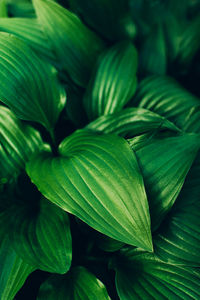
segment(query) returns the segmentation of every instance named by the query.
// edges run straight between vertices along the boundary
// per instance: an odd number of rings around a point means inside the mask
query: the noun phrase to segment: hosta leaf
[[[104,115],[118,111],[120,111],[123,107],[131,98],[135,92],[137,80],[136,76],[137,64],[137,54],[136,50],[133,45],[129,42],[121,42],[106,50],[100,57],[93,75],[91,79],[84,98],[84,102],[87,113],[90,119],[94,119],[102,115]]]
[[[200,103],[199,99],[194,96],[187,91],[183,88],[174,80],[170,78],[155,75],[148,77],[141,82],[136,96],[133,103],[139,103],[139,107],[142,107],[153,111],[165,117],[175,123],[178,127],[182,128],[185,124],[186,118],[188,122],[188,115],[192,109],[199,107]]]
[[[53,275],[50,277],[41,285],[37,299],[38,300],[53,300],[57,299],[64,300],[91,300],[96,299],[107,300],[111,300],[107,292],[106,288],[103,283],[92,274],[86,268],[77,266],[71,269],[70,272],[65,275]]]
[[[52,48],[55,52],[58,58],[62,63],[63,68],[78,85],[85,86],[88,81],[92,67],[99,53],[104,47],[102,41],[80,21],[78,17],[71,12],[54,2],[49,0],[32,0],[40,23],[51,44]]]
[[[138,135],[158,128],[163,129],[168,129],[174,131],[179,131],[179,129],[172,123],[163,117],[155,113],[145,109],[141,108],[137,108],[125,108],[119,112],[102,116],[98,118],[92,122],[87,125],[86,128],[91,130],[96,131],[107,133],[116,133],[124,137],[133,137],[134,135]]]
[[[200,153],[199,153],[187,177],[183,187],[179,196],[176,202],[176,204],[170,215],[168,217],[159,231],[154,241],[156,252],[162,259],[172,263],[183,265],[196,266],[200,267],[200,201],[199,203],[200,195],[200,181],[199,177],[200,167]]]
[[[9,109],[3,106],[0,106],[0,179],[5,178],[9,178],[14,176],[18,174],[25,164],[30,158],[30,156],[40,150],[43,144],[39,132],[31,127],[24,124],[18,119],[15,116]]]
[[[70,0],[71,5],[73,9],[83,17],[85,22],[97,31],[101,35],[107,39],[111,40],[115,40],[122,39],[129,37],[129,38],[133,38],[136,32],[136,29],[130,15],[129,4],[127,0],[118,0],[117,2],[114,0],[94,0],[92,1],[88,0],[84,1],[80,0]]]
[[[27,164],[27,172],[31,179],[36,185],[43,195],[63,209],[73,214],[95,229],[115,239],[132,245],[136,245],[151,251],[152,247],[151,241],[150,224],[148,205],[144,188],[143,181],[135,156],[128,144],[124,139],[115,135],[97,135],[83,130],[76,132],[64,140],[59,147],[60,157],[53,158],[50,154],[46,153],[40,155]]]
[[[139,66],[139,71],[143,74],[155,74],[162,75],[166,74],[167,63],[167,59],[166,46],[163,27],[162,24],[155,24],[152,29],[151,31],[146,38],[145,38],[140,51],[140,54],[139,59],[140,57]]]
[[[12,244],[17,254],[30,264],[34,266],[38,269],[54,273],[59,273],[63,274],[67,272],[71,264],[72,253],[71,244],[71,236],[68,217],[66,213],[46,199],[42,199],[38,205],[29,205],[20,202],[13,206],[9,211],[10,219],[10,229],[9,233]]]
[[[44,59],[46,59],[50,61],[54,61],[56,59],[51,51],[50,46],[46,37],[43,33],[40,26],[35,18],[1,18],[0,21],[0,31],[8,32],[9,33],[13,34],[22,39],[34,50]]]
[[[13,110],[17,117],[24,120],[29,120],[38,122],[43,125],[51,132],[65,103],[66,96],[64,90],[58,82],[56,70],[48,64],[40,60],[30,48],[20,39],[7,33],[0,33],[0,64],[1,68],[0,77],[0,100],[7,105]]]
[[[34,266],[29,265],[21,258],[20,258],[11,246],[11,244],[7,236],[2,237],[4,236],[1,235],[0,240],[0,268],[1,272],[0,273],[0,299],[4,300],[13,300],[16,294],[20,289],[23,285],[26,279],[29,275],[29,274],[35,270]]]
[[[192,268],[184,268],[164,262],[158,258],[155,254],[145,253],[136,249],[132,249],[122,252],[124,257],[118,257],[115,264],[116,276],[116,286],[120,300],[128,300],[133,299],[137,300],[162,299],[180,299],[191,300],[193,299],[198,300],[200,296],[200,273]]]
[[[8,4],[8,7],[9,15],[16,17],[22,17],[31,18],[35,17],[35,13],[33,7],[33,6],[30,0],[6,0]]]
[[[183,185],[186,176],[196,156],[200,146],[199,135],[191,134],[187,134],[175,137],[149,139],[148,138],[143,142],[143,146],[136,150],[136,153],[143,176],[149,202],[153,229],[158,227],[163,218],[173,205]],[[132,144],[133,150],[134,148],[134,144]]]

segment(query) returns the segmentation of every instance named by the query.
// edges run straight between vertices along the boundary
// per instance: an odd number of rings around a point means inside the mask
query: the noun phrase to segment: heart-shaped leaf
[[[175,123],[179,128],[183,128],[189,120],[188,118],[193,110],[196,108],[199,108],[199,99],[194,96],[186,90],[179,85],[176,81],[171,78],[159,76],[154,75],[146,78],[140,83],[134,102],[139,104],[139,107],[142,107],[152,111],[165,117],[169,120]]]
[[[129,42],[124,41],[115,45],[104,52],[100,57],[90,81],[84,98],[84,103],[86,111],[88,115],[89,119],[93,120],[102,115],[104,115],[118,111],[120,111],[123,107],[131,98],[135,92],[136,88],[137,80],[136,76],[137,64],[137,53],[135,47]]]
[[[168,129],[174,131],[180,131],[173,123],[169,121],[165,118],[155,113],[148,110],[142,108],[138,108],[134,107],[135,108],[125,108],[119,112],[102,116],[98,118],[92,122],[87,125],[86,128],[95,131],[106,133],[115,133],[121,136],[129,138],[133,137],[134,135],[138,135],[156,129]]]
[[[112,40],[116,40],[128,38],[134,38],[136,31],[135,25],[131,17],[130,12],[129,5],[129,1],[125,0],[118,0],[117,2],[114,0],[94,0],[92,1],[88,0],[84,1],[80,0],[70,0],[71,7],[79,14],[83,17],[85,22],[90,26],[96,30],[101,35],[107,39]]]
[[[60,157],[53,158],[51,154],[45,153],[38,156],[27,164],[27,172],[31,179],[36,185],[43,195],[63,209],[73,214],[95,229],[117,240],[133,245],[139,246],[148,250],[152,251],[149,211],[142,177],[134,154],[126,141],[122,138],[115,135],[97,135],[83,130],[76,132],[64,140],[59,147]]]
[[[157,235],[154,240],[155,248],[156,253],[164,260],[173,263],[181,265],[200,267],[200,201],[199,203],[200,196],[200,180],[199,176],[200,168],[200,153],[199,153],[187,177],[183,187],[179,196],[171,213],[163,224]]]
[[[128,300],[133,299],[137,300],[162,299],[180,299],[191,300],[193,299],[198,300],[200,296],[200,273],[192,268],[184,268],[161,261],[155,254],[145,253],[136,249],[130,249],[128,250],[122,251],[121,256],[117,258],[114,264],[114,267],[116,271],[116,285],[118,294],[121,300]]]
[[[24,167],[26,162],[30,159],[31,155],[35,153],[40,150],[43,145],[43,143],[39,132],[31,127],[24,124],[18,119],[15,116],[9,109],[3,106],[0,106],[0,179],[13,177],[19,174],[20,170]]]
[[[37,54],[43,58],[52,62],[56,59],[55,58],[50,48],[50,46],[46,37],[42,31],[40,26],[38,23],[37,19],[33,18],[21,18],[17,17],[19,18],[1,18],[0,21],[0,31],[1,31],[7,32],[13,34],[22,39],[34,50],[38,53]]]
[[[91,300],[96,299],[107,300],[111,300],[107,292],[106,288],[103,283],[85,268],[83,267],[74,267],[65,275],[53,275],[50,277],[41,285],[37,299],[38,300],[55,300],[57,297],[61,300]]]
[[[35,203],[31,205],[28,201],[24,204],[22,200],[12,206],[9,212],[9,226],[10,224],[9,236],[12,242],[12,246],[21,258],[28,263],[39,269],[50,272],[64,274],[69,270],[71,264],[72,254],[71,236],[68,217],[65,212],[47,200],[47,199],[42,198],[37,205],[37,199],[35,199]]]
[[[84,25],[78,17],[68,10],[56,3],[50,0],[33,0],[34,5],[39,22],[43,28],[50,42],[52,48],[55,52],[58,58],[62,63],[63,68],[78,85],[85,86],[88,81],[92,67],[98,55],[104,47],[102,41],[90,30]]]
[[[35,270],[34,266],[29,265],[21,258],[17,254],[12,247],[10,241],[6,235],[1,232],[0,237],[0,293],[0,299],[13,300],[17,292],[20,290],[29,274]],[[3,226],[2,221],[0,226]]]
[[[20,39],[7,33],[0,32],[0,65],[1,69],[0,76],[0,100],[11,108],[19,119],[34,121],[41,123],[43,125],[51,132],[58,118],[60,113],[64,106],[66,98],[65,91],[58,82],[56,70],[50,65],[40,60],[32,50]]]
[[[143,145],[140,145],[140,148],[136,150],[136,153],[143,176],[148,198],[152,221],[152,225],[155,230],[158,227],[166,214],[172,207],[182,187],[187,174],[196,156],[200,146],[199,135],[193,134],[186,134],[175,137],[147,139],[143,141]],[[132,146],[134,150],[134,138]],[[137,139],[136,141],[136,147],[137,145]]]

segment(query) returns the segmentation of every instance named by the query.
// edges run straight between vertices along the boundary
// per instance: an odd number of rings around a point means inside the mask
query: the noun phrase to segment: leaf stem
[[[51,146],[52,152],[56,157],[58,154],[57,146],[56,144],[56,140],[54,132],[54,129],[53,128],[49,128],[49,130],[48,130],[50,135],[51,141]]]

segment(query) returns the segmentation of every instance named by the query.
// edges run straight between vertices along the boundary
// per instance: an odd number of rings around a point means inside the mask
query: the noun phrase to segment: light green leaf
[[[2,18],[6,18],[8,16],[7,7],[6,0],[0,0],[0,19],[1,17],[0,21]]]
[[[103,42],[91,30],[86,27],[76,15],[51,0],[33,0],[34,5],[39,22],[43,28],[45,33],[49,39],[52,48],[55,52],[58,58],[62,63],[63,68],[78,85],[85,86],[88,82],[91,71],[99,53],[104,49]]]
[[[114,267],[116,271],[116,285],[118,294],[121,300],[131,300],[129,299],[139,300],[160,299],[158,300],[171,299],[198,300],[200,297],[200,273],[192,268],[184,268],[164,262],[158,258],[155,254],[145,253],[136,249],[131,249],[122,251],[121,256],[117,258],[114,264]]]
[[[81,15],[86,23],[93,28],[105,38],[109,40],[116,40],[128,38],[133,38],[136,33],[136,29],[135,25],[132,20],[130,13],[129,5],[129,1],[125,0],[118,0],[117,2],[114,0],[94,0],[92,1],[88,0],[84,1],[80,0],[70,0],[71,6],[75,11],[77,13]]]
[[[20,39],[7,33],[0,33],[0,65],[1,69],[0,76],[0,100],[11,108],[18,118],[25,120],[29,120],[38,122],[45,126],[49,132],[51,132],[58,118],[60,113],[64,106],[66,98],[65,92],[61,85],[58,82],[56,70],[50,65],[40,60],[30,48]]]
[[[42,198],[38,204],[36,198],[33,206],[28,201],[24,204],[21,200],[12,206],[9,212],[9,223],[10,227],[9,234],[13,247],[19,256],[22,258],[28,263],[44,271],[63,274],[69,270],[71,264],[72,254],[71,236],[68,217],[65,212],[44,198]]]
[[[199,153],[187,177],[183,187],[179,196],[175,204],[174,208],[166,220],[156,236],[154,241],[155,249],[156,253],[164,260],[172,263],[182,265],[199,267],[200,265],[200,192],[200,180],[199,176],[200,170],[200,153]]]
[[[163,76],[155,76],[157,75],[148,77],[141,82],[134,100],[134,105],[139,104],[139,107],[145,108],[152,111],[165,117],[169,120],[175,123],[179,128],[183,128],[187,119],[188,122],[188,114],[190,114],[192,109],[198,108],[200,104],[200,100],[194,96],[182,87],[174,80],[171,78]]]
[[[42,148],[43,144],[41,137],[38,131],[29,126],[24,124],[18,119],[15,116],[9,109],[5,107],[0,105],[0,179],[5,178],[9,179],[11,177],[17,176],[21,170],[21,169],[25,167],[25,163],[30,159],[31,155],[36,153]]]
[[[121,136],[130,138],[136,135],[151,131],[155,129],[168,129],[174,131],[180,131],[173,123],[169,121],[165,118],[155,113],[145,109],[133,107],[134,108],[126,108],[120,111],[115,113],[102,116],[98,118],[92,122],[85,127],[90,130],[97,131],[105,133],[115,133]]]
[[[152,28],[150,32],[144,40],[144,41],[140,50],[139,63],[139,73],[140,71],[143,75],[150,74],[155,74],[162,75],[166,74],[167,64],[167,60],[166,45],[164,33],[163,26],[162,24],[155,24]]]
[[[49,153],[45,153],[37,157],[27,164],[27,169],[28,175],[44,196],[65,210],[75,215],[90,226],[99,231],[117,240],[133,245],[139,246],[150,251],[152,250],[149,211],[142,177],[134,154],[126,141],[122,138],[115,135],[96,135],[90,132],[82,130],[76,132],[64,140],[59,147],[60,157],[53,158]]]
[[[37,299],[38,300],[53,300],[57,299],[62,300],[92,300],[96,299],[107,300],[111,300],[107,292],[106,288],[103,283],[85,268],[80,266],[72,268],[66,275],[53,275],[50,277],[41,285]]]
[[[43,33],[40,26],[35,18],[2,18],[4,19],[0,19],[0,31],[7,32],[15,35],[23,40],[40,56],[44,59],[51,61],[49,62],[54,62],[55,58],[50,48],[50,46],[46,37]]]
[[[179,135],[181,136],[163,138],[147,139],[143,141],[143,145],[140,145],[140,148],[136,150],[136,153],[143,176],[146,190],[149,202],[152,223],[152,227],[155,229],[158,227],[165,216],[170,210],[179,194],[187,174],[196,156],[200,146],[199,135],[192,134]],[[133,141],[132,147],[134,150],[134,138]],[[136,147],[137,145],[137,139],[136,141]]]
[[[23,285],[26,279],[29,275],[29,274],[35,270],[36,269],[32,266],[27,264],[24,260],[19,257],[11,246],[11,244],[7,236],[2,236],[2,234],[1,233],[0,240],[0,295],[0,299],[4,300],[13,300],[15,296],[20,289]],[[0,225],[3,226],[3,224]]]
[[[118,111],[120,111],[123,107],[131,98],[135,92],[136,88],[137,80],[136,76],[137,64],[137,53],[135,48],[130,42],[124,41],[115,45],[104,52],[100,57],[93,75],[89,83],[84,99],[84,103],[86,111],[88,115],[89,119],[93,120],[102,115],[104,115]]]

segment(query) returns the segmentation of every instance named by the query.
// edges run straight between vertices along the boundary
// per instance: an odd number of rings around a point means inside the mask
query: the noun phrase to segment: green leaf
[[[136,151],[137,158],[142,172],[149,203],[153,229],[157,228],[169,210],[170,210],[179,194],[187,174],[196,156],[200,146],[199,135],[192,134],[179,135],[181,136],[163,138],[147,139],[143,141],[143,145],[138,149]],[[132,147],[134,150],[134,138],[133,141]],[[136,141],[136,147],[137,145],[137,139]]]
[[[83,17],[84,21],[93,28],[101,35],[105,38],[109,40],[116,40],[128,38],[133,38],[136,32],[136,28],[131,18],[129,7],[129,4],[127,0],[118,0],[117,2],[114,0],[94,0],[92,1],[88,0],[84,1],[80,0],[70,0],[71,6],[79,15]]]
[[[105,235],[99,234],[101,233],[96,232],[95,235],[94,240],[95,238],[95,243],[98,247],[100,249],[107,252],[113,252],[117,251],[123,247],[124,245],[125,244],[121,242],[111,238]]]
[[[115,133],[121,136],[130,138],[136,135],[151,131],[155,129],[168,129],[174,131],[180,131],[173,123],[169,121],[165,118],[155,113],[145,109],[141,108],[134,107],[132,108],[126,108],[120,111],[115,113],[102,116],[98,118],[92,122],[85,127],[90,130],[97,131],[105,133]]]
[[[35,17],[35,13],[33,7],[33,6],[30,0],[6,0],[8,3],[8,7],[9,15],[16,17],[34,18]]]
[[[0,0],[0,19],[1,17],[0,21],[2,18],[6,18],[8,16],[7,7],[6,0]]]
[[[121,257],[117,257],[114,267],[116,271],[116,285],[118,294],[121,300],[128,300],[133,299],[137,300],[162,299],[178,299],[191,300],[193,299],[198,300],[200,297],[200,273],[192,268],[184,268],[164,262],[158,258],[155,254],[145,253],[136,249],[122,250]]]
[[[25,167],[25,163],[30,159],[31,155],[36,153],[42,148],[43,144],[41,137],[38,131],[29,126],[24,124],[18,119],[15,116],[9,109],[5,107],[0,105],[0,179],[13,177],[19,174],[20,170]]]
[[[53,275],[50,277],[41,285],[37,299],[38,300],[53,300],[57,299],[64,300],[91,300],[96,299],[107,300],[111,300],[107,292],[106,288],[102,282],[98,279],[84,267],[78,266],[70,270],[70,272],[65,275]]]
[[[41,123],[43,125],[51,132],[58,118],[60,113],[64,106],[66,98],[65,91],[58,82],[56,70],[50,65],[40,60],[30,48],[20,39],[7,33],[0,33],[0,64],[1,68],[0,77],[0,100],[11,108],[19,119],[34,121]]]
[[[2,236],[1,234],[0,241],[0,271],[1,269],[0,276],[0,299],[4,300],[13,300],[15,296],[20,289],[23,285],[26,279],[29,275],[29,274],[35,270],[36,269],[32,266],[27,264],[24,260],[19,257],[11,246],[11,244],[7,236]],[[1,226],[3,225],[2,223]]]
[[[140,54],[139,59],[140,57],[139,66],[139,73],[140,71],[143,75],[150,74],[155,74],[162,75],[166,74],[167,64],[167,59],[166,46],[164,34],[163,25],[161,24],[155,24],[148,35],[144,40],[144,41],[140,50]]]
[[[181,37],[179,51],[177,61],[178,59],[178,63],[185,66],[185,68],[189,68],[188,67],[195,55],[198,51],[200,48],[200,33],[199,29],[200,25],[200,18],[199,13],[196,18],[193,19],[189,25],[188,24],[183,32]]]
[[[50,48],[50,46],[46,37],[43,33],[40,26],[35,18],[21,18],[17,17],[19,18],[6,18],[0,19],[0,31],[7,32],[15,35],[26,42],[33,50],[37,52],[38,55],[42,57],[42,58],[51,62],[55,62],[55,58]]]
[[[187,177],[183,187],[179,196],[171,213],[166,220],[156,236],[154,242],[156,252],[163,260],[180,265],[192,266],[199,267],[200,265],[200,201],[199,203],[200,195],[200,180],[199,176],[200,168],[200,153],[199,153]]]
[[[84,99],[84,103],[86,111],[88,115],[89,119],[94,119],[102,115],[104,115],[118,111],[120,111],[123,107],[131,98],[135,92],[136,88],[137,80],[136,76],[137,64],[137,54],[136,50],[133,45],[129,42],[124,41],[115,45],[104,52],[100,57],[93,75],[88,86]]]
[[[24,203],[20,201],[11,207],[9,214],[9,226],[10,224],[9,236],[12,242],[12,245],[18,255],[28,263],[44,271],[63,274],[69,270],[71,264],[72,254],[71,236],[68,216],[65,212],[44,198],[42,198],[37,206],[36,198],[33,206],[28,201]]]
[[[58,58],[62,63],[63,68],[78,85],[85,86],[88,82],[91,71],[99,53],[104,49],[103,42],[90,30],[86,27],[76,15],[54,2],[49,0],[33,0],[34,5],[38,19],[51,44],[52,49],[56,54]]]
[[[132,245],[136,245],[151,251],[152,250],[149,211],[142,177],[134,154],[126,141],[122,138],[115,135],[96,135],[90,132],[82,130],[76,132],[64,140],[59,147],[60,157],[53,158],[49,153],[45,153],[37,157],[27,164],[27,169],[28,175],[44,196],[65,210],[75,215],[90,226],[99,231],[115,239]]]
[[[200,103],[199,99],[194,96],[182,87],[174,80],[171,78],[163,76],[158,76],[154,75],[146,78],[141,82],[134,100],[134,105],[139,104],[139,107],[145,108],[152,111],[165,117],[169,120],[175,123],[179,128],[183,128],[187,119],[188,122],[188,116],[194,109],[199,107]]]

